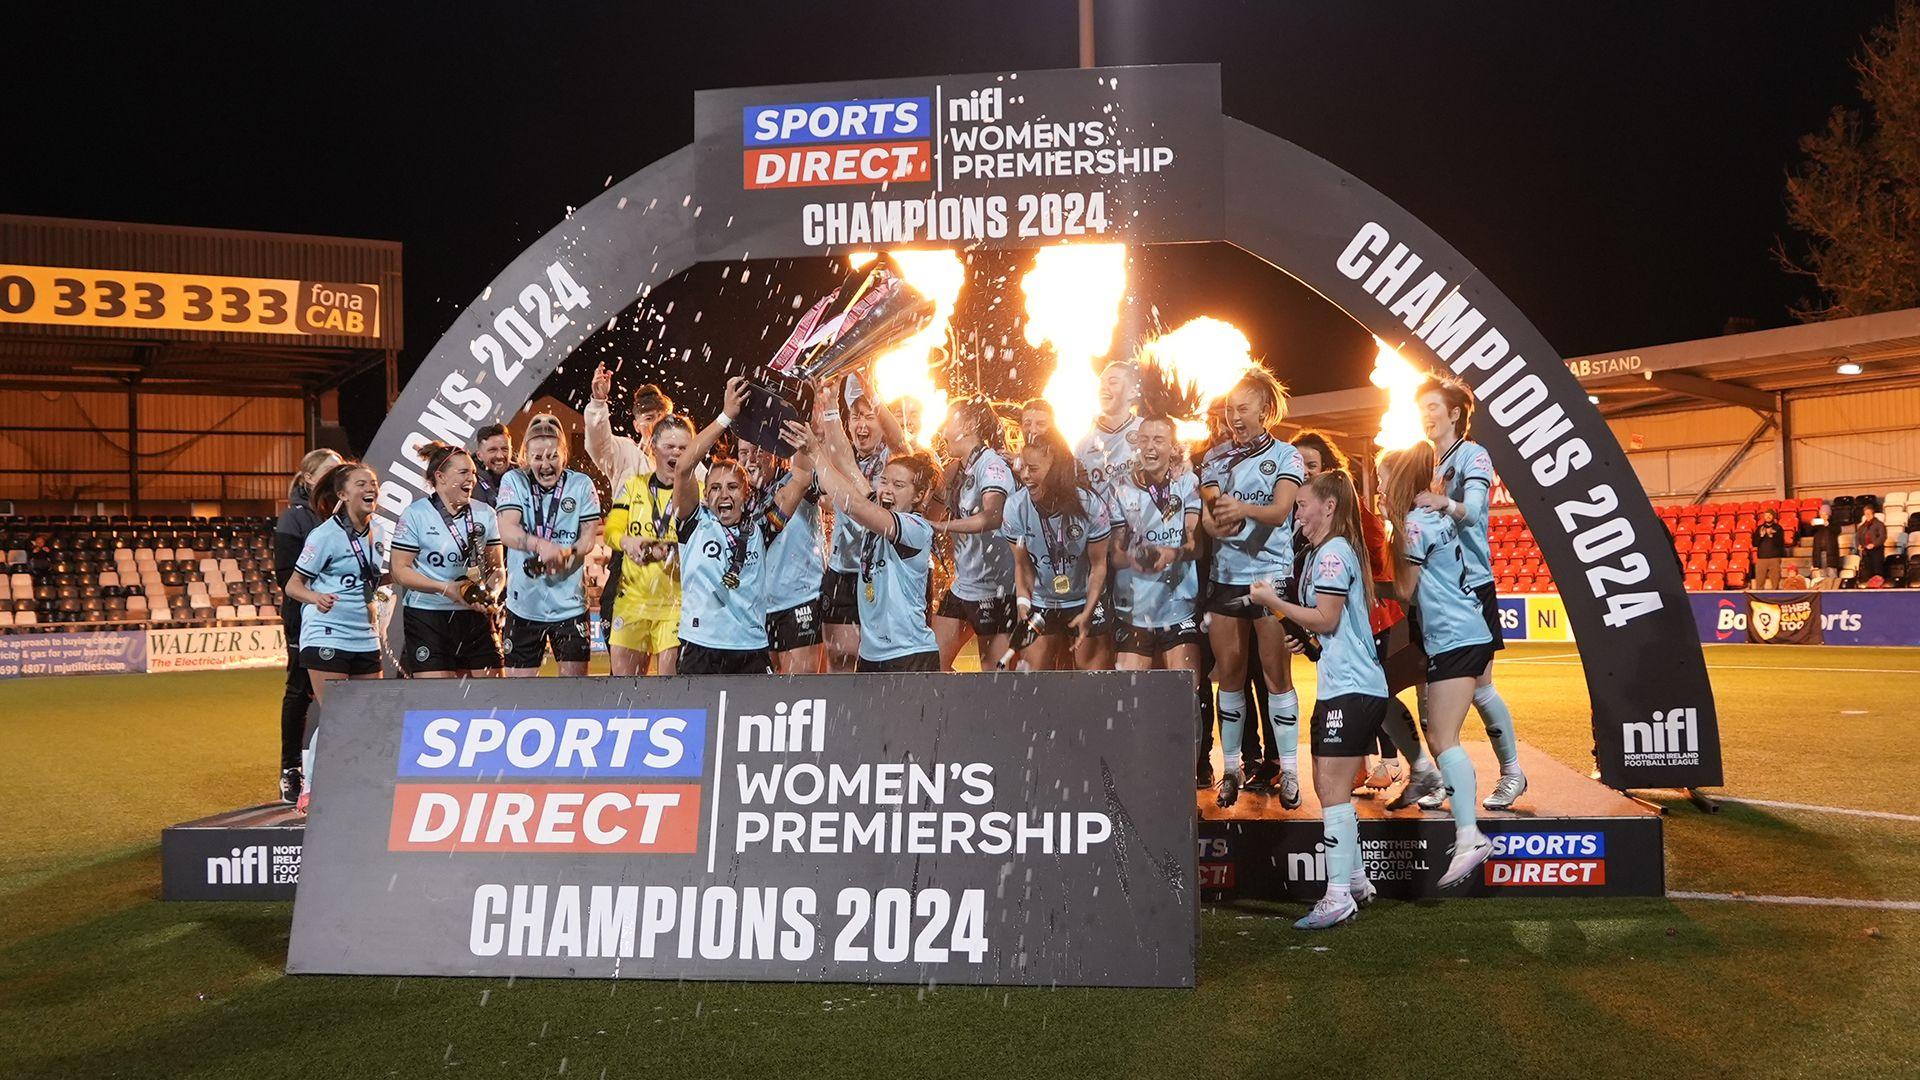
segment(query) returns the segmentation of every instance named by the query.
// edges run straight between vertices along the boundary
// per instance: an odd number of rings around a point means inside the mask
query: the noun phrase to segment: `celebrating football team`
[[[634,438],[613,434],[608,405],[612,372],[596,370],[583,441],[610,494],[606,514],[593,477],[569,465],[569,436],[550,413],[530,418],[516,459],[505,427],[484,428],[473,449],[434,442],[420,451],[431,494],[406,508],[389,543],[373,517],[379,481],[368,467],[329,456],[295,478],[305,547],[287,583],[303,667],[317,701],[336,678],[537,675],[550,655],[561,675],[585,675],[591,653],[589,569],[606,558],[601,612],[613,675],[955,671],[971,641],[981,670],[1179,670],[1191,673],[1201,722],[1198,784],[1224,809],[1257,792],[1291,810],[1302,805],[1300,703],[1291,678],[1296,654],[1317,668],[1308,738],[1329,866],[1327,894],[1299,926],[1313,930],[1343,923],[1371,900],[1352,798],[1407,780],[1387,807],[1451,811],[1457,836],[1442,887],[1464,882],[1493,850],[1476,821],[1477,773],[1459,739],[1469,710],[1482,718],[1500,770],[1479,808],[1506,810],[1526,791],[1511,716],[1492,678],[1501,636],[1489,563],[1488,506],[1494,479],[1486,450],[1469,439],[1474,401],[1460,384],[1429,379],[1417,396],[1428,440],[1380,456],[1377,502],[1331,439],[1310,430],[1285,440],[1286,388],[1258,365],[1208,408],[1164,370],[1123,360],[1102,371],[1092,429],[1072,439],[1042,398],[1008,409],[978,397],[955,402],[936,431],[920,433],[918,408],[877,399],[871,374],[841,374],[816,386],[812,412],[744,435],[749,381],[729,379],[719,412],[699,425],[651,383],[632,393]],[[398,592],[399,628],[387,632],[381,604]],[[312,780],[289,763],[284,785],[305,792]],[[1222,768],[1216,781],[1209,756],[1216,720]],[[1421,725],[1396,695],[1412,688]]]

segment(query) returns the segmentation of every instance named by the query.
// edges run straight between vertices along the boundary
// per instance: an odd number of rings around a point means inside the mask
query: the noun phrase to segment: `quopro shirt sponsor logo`
[[[390,824],[390,851],[690,853],[697,849],[707,711],[701,708],[636,710],[415,710],[405,714],[397,774],[404,782],[396,784]],[[677,778],[694,782],[659,783],[634,782]]]
[[[1503,832],[1490,835],[1495,850],[1483,867],[1483,881],[1489,885],[1547,887],[1605,885],[1605,834],[1596,832]]]

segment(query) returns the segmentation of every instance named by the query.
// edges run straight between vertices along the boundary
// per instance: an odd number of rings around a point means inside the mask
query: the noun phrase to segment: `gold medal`
[[[865,597],[868,602],[876,602],[876,589],[873,582],[870,580],[865,583],[864,592],[865,590]]]
[[[478,582],[482,580],[483,575],[481,566],[476,565],[469,565],[466,569],[466,575],[467,579],[474,582]]]
[[[723,586],[729,589],[733,589],[738,588],[741,583],[740,575],[730,570],[723,574],[722,579]]]
[[[1053,579],[1052,583],[1054,591],[1057,595],[1064,596],[1070,594],[1072,587],[1072,582],[1069,576],[1064,574],[1058,574]]]

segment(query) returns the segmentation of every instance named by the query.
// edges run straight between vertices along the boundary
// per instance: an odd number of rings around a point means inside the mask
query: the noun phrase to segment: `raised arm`
[[[806,496],[815,479],[815,462],[813,429],[808,425],[795,421],[787,421],[783,427],[784,440],[795,449],[789,463],[789,477],[774,494],[774,505],[782,519],[790,519]]]
[[[628,476],[636,472],[647,471],[640,467],[645,460],[645,451],[636,440],[616,435],[611,428],[609,396],[613,376],[603,363],[597,366],[592,382],[592,397],[582,413],[586,447],[589,457],[610,483],[621,483]]]
[[[724,432],[733,425],[743,407],[747,386],[745,377],[736,376],[729,379],[725,390],[722,413],[697,434],[676,465],[673,498],[673,514],[676,519],[683,519],[693,514],[699,504],[699,495],[695,488],[695,472],[699,464],[718,442]]]

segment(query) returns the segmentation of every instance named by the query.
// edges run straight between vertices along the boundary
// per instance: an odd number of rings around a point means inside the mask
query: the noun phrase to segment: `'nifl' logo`
[[[256,885],[269,883],[269,848],[264,845],[254,845],[243,848],[232,848],[229,856],[213,856],[206,860],[207,873],[206,885]]]
[[[1666,711],[1654,710],[1651,721],[1625,721],[1622,725],[1624,763],[1628,765],[1696,765],[1700,763],[1699,744],[1699,722],[1696,707],[1678,707]]]

